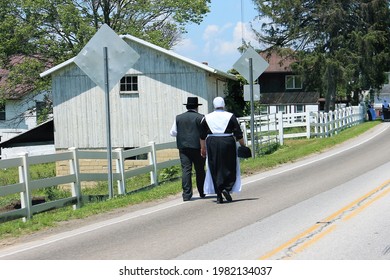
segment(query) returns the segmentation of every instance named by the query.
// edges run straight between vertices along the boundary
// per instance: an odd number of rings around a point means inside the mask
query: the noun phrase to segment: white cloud
[[[256,35],[249,24],[247,23],[248,24],[244,24],[243,33],[242,38],[248,43],[252,43],[253,46],[259,45],[258,39]]]
[[[213,24],[208,25],[204,28],[203,33],[199,33],[188,39],[184,39],[173,49],[177,52],[185,56],[193,59],[197,61],[204,61],[209,62],[210,66],[215,67],[218,69],[225,70],[231,69],[232,65],[240,56],[238,49],[242,44],[242,39],[250,43],[255,47],[258,45],[254,34],[251,29],[249,24],[244,24],[240,22],[233,23],[230,22],[219,25]]]
[[[207,26],[203,34],[204,44],[205,44],[204,49],[205,52],[211,52],[215,55],[227,55],[236,54],[238,49],[242,44],[242,40],[244,37],[244,40],[253,43],[255,40],[255,35],[249,27],[249,25],[238,22],[233,26],[233,24],[227,24],[221,27],[215,25],[211,25]]]
[[[214,36],[219,36],[220,30],[219,26],[215,25],[208,25],[205,29],[205,30],[202,37],[203,39],[203,40],[207,41],[211,40],[216,37]]]

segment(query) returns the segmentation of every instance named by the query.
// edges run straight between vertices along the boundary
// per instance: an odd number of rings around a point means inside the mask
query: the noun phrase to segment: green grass
[[[0,224],[0,238],[16,237],[43,230],[57,225],[61,222],[76,219],[82,219],[90,216],[141,203],[162,199],[177,194],[181,192],[181,184],[180,180],[176,180],[170,181],[168,180],[156,187],[133,193],[128,195],[116,196],[114,198],[103,201],[85,204],[82,208],[75,210],[69,207],[34,215],[32,219],[26,222],[19,220],[15,220]],[[329,138],[299,139],[284,140],[284,145],[279,147],[275,152],[257,157],[253,160],[252,158],[241,161],[241,172],[243,177],[263,171],[285,163],[291,162],[314,153],[318,153],[359,135],[381,122],[366,122],[343,131],[337,135]],[[147,184],[148,180],[148,175],[131,179],[127,183],[129,188],[134,188],[133,185],[137,185],[136,189],[141,185]],[[107,184],[101,183],[98,188],[94,190],[89,190],[90,194],[96,194],[107,193]],[[159,175],[165,179],[178,175],[177,168],[163,172],[164,173]]]

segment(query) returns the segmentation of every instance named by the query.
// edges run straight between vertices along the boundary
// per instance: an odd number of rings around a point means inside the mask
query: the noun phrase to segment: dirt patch
[[[6,206],[0,207],[0,213],[2,213],[18,209],[22,208],[21,207],[21,200],[15,200],[11,202],[7,205]],[[33,197],[32,200],[32,205],[36,205],[38,204],[45,203],[46,202],[46,198],[44,197]]]

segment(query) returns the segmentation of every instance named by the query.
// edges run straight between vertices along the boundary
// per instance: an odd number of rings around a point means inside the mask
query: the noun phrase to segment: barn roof
[[[277,92],[275,93],[263,93],[261,94],[261,98],[260,100],[262,104],[269,105],[274,105],[295,104],[303,104],[301,105],[317,104],[319,100],[319,93],[317,92]]]
[[[132,41],[142,45],[146,47],[151,48],[157,51],[166,55],[187,63],[204,70],[207,72],[225,77],[234,80],[237,78],[233,75],[217,69],[211,67],[203,63],[195,61],[180,55],[170,50],[168,50],[138,38],[131,35],[121,35],[120,37],[126,41]],[[75,57],[74,57],[40,74],[41,77],[44,77],[50,75],[68,65],[74,63]]]
[[[290,65],[296,61],[292,58],[288,56],[283,56],[274,51],[271,52],[262,52],[258,53],[269,63],[269,65],[264,72],[265,73],[286,72],[291,72],[292,70]]]
[[[4,148],[21,147],[28,146],[43,145],[54,144],[54,125],[53,120],[49,120],[27,131],[7,140],[0,143],[0,148]]]

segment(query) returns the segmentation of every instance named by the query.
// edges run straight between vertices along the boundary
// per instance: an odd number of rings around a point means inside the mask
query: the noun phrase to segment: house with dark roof
[[[42,148],[36,145],[33,147],[28,146],[22,147],[20,146],[16,149],[10,145],[13,142],[9,140],[21,135],[37,126],[37,119],[45,97],[46,93],[32,94],[32,85],[28,83],[14,87],[10,87],[7,82],[9,71],[8,69],[0,69],[0,152],[0,159],[15,157],[18,153],[27,152],[31,154],[37,153],[39,154],[42,149],[46,151],[49,149],[50,151],[54,151],[54,146]],[[10,58],[9,66],[12,67],[22,62],[27,58],[24,56],[16,55]]]
[[[303,82],[300,76],[293,73],[291,65],[294,61],[290,58],[286,58],[281,56],[275,52],[264,52],[260,54],[269,64],[268,68],[261,75],[258,80],[261,92],[260,102],[263,106],[264,113],[276,113],[280,112],[289,113],[294,113],[312,111],[318,111],[319,107],[319,92],[308,92],[303,90],[304,88]]]

